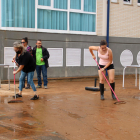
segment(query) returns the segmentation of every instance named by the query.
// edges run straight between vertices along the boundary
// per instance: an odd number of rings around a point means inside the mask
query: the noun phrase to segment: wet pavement
[[[138,88],[139,87],[135,87],[135,81],[133,76],[126,77],[125,82],[125,89],[122,88],[122,77],[118,76],[116,79],[116,88],[115,92],[120,100],[126,101],[126,104],[115,105],[111,97],[111,93],[109,87],[106,82],[105,87],[106,88],[105,95],[105,101],[100,101],[100,92],[89,91],[85,90],[85,86],[94,86],[94,79],[88,79],[66,80],[51,80],[48,85],[48,89],[38,89],[40,99],[35,101],[31,101],[30,99],[33,95],[32,89],[23,89],[23,98],[19,98],[24,102],[22,103],[12,103],[8,104],[8,100],[12,100],[12,95],[14,95],[14,86],[15,85],[11,84],[11,90],[8,90],[8,85],[3,83],[0,89],[0,140],[140,140],[140,108],[139,110],[140,102],[140,92]],[[17,92],[18,90],[18,84],[17,86]]]

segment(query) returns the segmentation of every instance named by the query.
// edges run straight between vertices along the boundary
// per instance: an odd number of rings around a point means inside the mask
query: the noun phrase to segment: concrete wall
[[[74,77],[89,76],[93,76],[98,74],[97,71],[97,67],[83,66],[83,59],[84,49],[87,48],[92,45],[99,45],[100,41],[106,37],[100,36],[80,35],[60,34],[42,33],[28,32],[4,31],[0,31],[0,63],[3,64],[4,62],[4,47],[12,47],[13,42],[15,41],[19,41],[24,37],[28,37],[29,39],[29,44],[33,47],[35,46],[36,40],[37,39],[41,39],[44,46],[48,48],[63,48],[63,67],[52,67],[48,68],[48,77]],[[136,59],[137,54],[140,49],[140,40],[137,38],[128,38],[114,37],[110,37],[110,47],[112,50],[114,59],[113,59],[116,71],[116,75],[122,75],[123,68],[120,63],[120,56],[121,52],[125,49],[128,49],[132,51],[134,58],[133,64],[137,64]],[[66,67],[66,48],[81,48],[81,57],[82,55],[81,62],[81,66],[79,67]],[[7,70],[2,68],[1,74],[1,78],[5,80],[7,79]],[[134,69],[132,67],[131,69],[127,69],[126,72],[127,74],[134,73]],[[10,68],[10,78],[13,79],[13,75],[12,74],[13,68]],[[19,73],[17,76],[16,74],[16,79],[20,78],[19,77]],[[36,77],[36,71],[35,73],[35,79]]]

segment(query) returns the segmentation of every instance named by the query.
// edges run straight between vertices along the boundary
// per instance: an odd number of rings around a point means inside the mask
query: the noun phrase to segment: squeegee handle
[[[15,70],[15,64],[16,62],[14,60],[14,72]],[[14,86],[15,84],[15,73],[14,75]]]

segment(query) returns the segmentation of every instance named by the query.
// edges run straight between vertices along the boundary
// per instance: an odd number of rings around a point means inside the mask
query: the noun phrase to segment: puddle
[[[133,98],[140,100],[140,96],[133,96]]]
[[[0,114],[0,120],[9,119],[11,120],[13,117],[14,116],[7,116],[4,114]]]
[[[30,105],[26,105],[29,106],[27,107],[33,110],[34,108],[34,102],[31,102]]]
[[[30,125],[38,124],[39,125],[41,124],[38,122],[28,120],[26,121],[23,122]]]
[[[28,112],[24,111],[22,113],[18,113],[15,115],[19,118],[26,117],[32,117]]]
[[[61,138],[57,136],[39,136],[33,139],[36,140],[67,140],[62,138]]]
[[[6,129],[14,132],[15,130],[15,129],[9,126],[8,128],[8,126],[0,125],[0,127],[2,127]]]
[[[22,123],[21,124],[17,124],[18,126],[29,129],[34,129],[35,127],[34,128],[33,124],[28,123],[30,124]]]
[[[59,133],[57,132],[52,132],[52,134],[59,135]]]
[[[3,96],[5,97],[0,97],[0,103],[9,104],[7,103],[11,100],[13,100],[12,96],[7,96],[9,97],[5,96],[7,97]]]
[[[77,114],[74,114],[69,112],[68,115],[69,116],[73,118],[78,119],[83,118]]]
[[[5,116],[5,114],[0,114],[0,118],[2,116]]]

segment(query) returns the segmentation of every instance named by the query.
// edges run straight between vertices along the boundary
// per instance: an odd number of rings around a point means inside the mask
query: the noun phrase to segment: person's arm
[[[108,48],[109,61],[107,65],[103,68],[104,70],[109,66],[111,65],[113,58],[112,50]]]
[[[17,66],[19,67],[19,65],[16,61],[16,53],[15,56],[13,58],[12,62],[14,63],[15,61],[16,65]]]
[[[93,50],[98,51],[99,47],[100,46],[89,46],[89,50],[91,54],[93,59],[96,59],[95,54],[94,56]]]
[[[43,57],[42,56],[41,61],[45,61],[44,60],[49,58],[50,56],[48,51],[45,47],[45,51]]]
[[[24,65],[20,65],[17,71],[13,71],[13,74],[16,74],[21,71],[24,67]]]
[[[14,62],[16,58],[16,53],[15,56],[14,56],[12,61],[14,64]]]

